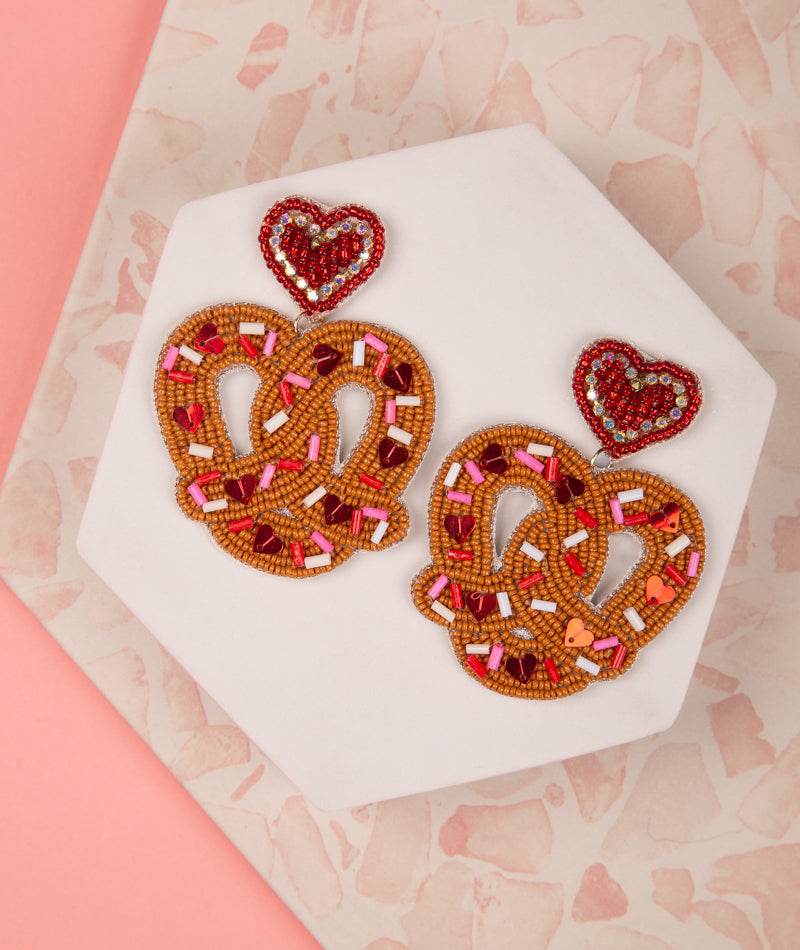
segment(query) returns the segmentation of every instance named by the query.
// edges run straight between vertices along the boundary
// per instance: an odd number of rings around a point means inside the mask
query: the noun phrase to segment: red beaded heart
[[[172,416],[175,422],[185,430],[191,433],[196,432],[200,425],[205,414],[205,410],[202,404],[194,403],[185,407],[181,406],[177,407],[173,410]]]
[[[325,520],[326,524],[331,525],[342,523],[351,519],[353,512],[353,506],[342,502],[338,496],[334,494],[327,494],[323,502]]]
[[[200,329],[194,341],[194,345],[195,349],[208,353],[220,354],[225,348],[225,341],[218,334],[218,330],[216,325],[210,322],[204,324]]]
[[[467,606],[477,621],[481,621],[493,611],[497,605],[497,599],[494,593],[483,594],[476,592],[468,592],[464,599]]]
[[[666,504],[663,508],[655,512],[650,515],[650,524],[661,530],[673,534],[677,533],[680,521],[680,510],[676,503],[671,502]]]
[[[445,529],[453,540],[460,544],[471,536],[476,524],[475,519],[472,515],[455,515],[449,514],[444,517],[443,523]]]
[[[233,499],[247,505],[253,496],[257,483],[257,479],[251,474],[244,474],[238,479],[227,480],[224,485],[225,492]]]
[[[255,534],[253,545],[253,550],[255,553],[268,554],[278,554],[283,550],[284,544],[283,540],[274,533],[274,529],[270,525],[262,524],[258,528]]]
[[[494,474],[504,475],[508,468],[508,462],[504,457],[502,447],[496,443],[491,443],[486,447],[479,460],[479,468]]]
[[[389,437],[385,437],[378,443],[378,454],[381,467],[386,468],[391,468],[406,462],[409,456],[408,449],[396,443]]]
[[[507,673],[523,684],[527,683],[537,668],[537,658],[535,654],[529,653],[525,653],[518,657],[509,657],[505,663],[505,668]]]
[[[315,364],[317,373],[321,376],[327,376],[338,366],[343,357],[342,352],[328,344],[322,343],[314,346],[312,350],[312,358]]]
[[[599,340],[582,353],[573,375],[573,391],[577,404],[592,430],[612,457],[616,458],[638,450],[653,442],[672,437],[686,428],[696,415],[702,402],[700,383],[695,375],[683,367],[668,361],[649,361],[634,347],[616,340]]]
[[[402,393],[407,393],[410,386],[413,374],[413,368],[409,363],[403,362],[396,367],[388,369],[382,376],[383,383],[393,389]]]
[[[358,205],[341,206],[328,210],[306,199],[291,197],[277,203],[270,209],[264,219],[259,238],[263,255],[268,266],[306,314],[316,314],[333,309],[372,274],[379,264],[384,250],[384,229],[376,214]]]

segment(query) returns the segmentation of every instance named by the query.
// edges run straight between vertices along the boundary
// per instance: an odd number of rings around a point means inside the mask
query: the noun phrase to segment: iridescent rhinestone
[[[656,419],[655,422],[656,427],[661,429],[665,428],[668,424],[668,418],[661,416]]]
[[[682,415],[681,409],[675,408],[670,411],[670,417],[674,420],[680,419]]]
[[[341,274],[337,274],[334,278],[334,283],[336,283],[339,287],[343,286],[346,282],[346,277]]]
[[[289,214],[283,213],[279,219],[281,224],[285,225],[291,223],[291,218]]]
[[[638,433],[637,429],[628,429],[626,435],[629,440],[633,440],[637,437]]]
[[[337,228],[331,227],[326,230],[326,236],[328,240],[332,240],[336,238],[338,234]]]
[[[588,400],[594,402],[598,398],[598,394],[596,390],[592,389],[588,389],[586,392],[586,396]]]
[[[625,376],[629,379],[631,379],[637,376],[636,368],[628,366],[625,372]]]
[[[610,430],[615,429],[615,424],[613,419],[609,418],[603,418],[603,425],[605,429]]]
[[[683,408],[688,404],[688,400],[686,396],[678,396],[675,401],[677,406]]]
[[[371,250],[373,246],[373,241],[370,236],[364,239],[363,244],[364,249]]]
[[[307,223],[307,219],[305,215],[300,214],[295,217],[295,223],[302,227]]]
[[[350,221],[346,220],[340,224],[340,227],[343,232],[349,232],[352,226]]]
[[[348,267],[349,272],[353,274],[357,274],[360,268],[358,263],[357,262],[352,264]]]
[[[623,433],[619,432],[615,432],[614,435],[614,441],[617,442],[624,442],[625,440],[625,436]]]
[[[672,381],[672,377],[666,373],[662,373],[659,377],[659,382],[664,385],[670,385]]]
[[[313,290],[309,290],[306,295],[308,300],[312,302],[316,302],[318,298],[317,293]]]
[[[274,247],[278,247],[280,244],[280,236],[272,236],[269,240],[270,246]]]
[[[319,289],[321,294],[325,296],[329,295],[333,289],[330,284],[323,284]]]
[[[658,376],[654,373],[648,373],[645,378],[646,385],[654,385],[658,380]]]
[[[320,225],[315,222],[312,222],[307,231],[311,234],[316,234],[320,233],[321,229]]]
[[[356,225],[356,230],[358,234],[365,234],[367,231],[367,225],[362,222],[358,222],[357,227]]]
[[[278,251],[274,254],[274,258],[277,262],[281,263],[285,260],[285,256],[282,251]]]
[[[371,255],[368,251],[362,251],[360,255],[359,254],[359,259],[365,261],[369,259]]]
[[[604,409],[601,403],[596,403],[593,410],[595,415],[602,416]]]
[[[305,289],[308,285],[306,280],[302,277],[299,277],[297,281],[296,280],[296,285],[301,289]]]
[[[608,352],[602,354],[602,360],[607,361],[605,362],[610,362],[614,361],[615,357],[614,353]]]
[[[652,420],[644,420],[641,425],[641,431],[647,433],[652,429]]]
[[[685,392],[685,388],[683,384],[677,382],[673,384],[673,391],[677,394],[682,394]]]
[[[294,276],[296,272],[295,268],[291,264],[287,262],[284,269],[285,274],[290,277]]]
[[[622,366],[627,367],[630,362],[627,357],[623,355],[617,354],[617,360]]]

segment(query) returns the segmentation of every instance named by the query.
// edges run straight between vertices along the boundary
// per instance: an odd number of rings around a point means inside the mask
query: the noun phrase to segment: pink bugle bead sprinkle
[[[448,500],[469,505],[472,503],[472,495],[467,493],[459,492],[450,490],[447,493]]]
[[[383,354],[388,349],[388,345],[370,332],[365,333],[364,342],[373,349]]]
[[[535,458],[523,450],[519,449],[514,452],[514,457],[519,461],[537,473],[541,474],[544,470],[545,466]]]
[[[480,471],[479,466],[472,460],[470,460],[465,463],[465,468],[470,477],[475,484],[480,484],[485,481],[485,478]]]
[[[208,499],[198,484],[194,483],[189,485],[187,490],[189,495],[190,495],[199,507],[207,503]]]
[[[162,365],[162,368],[169,371],[173,368],[179,354],[179,348],[171,345],[168,350]]]
[[[392,399],[386,401],[385,406],[385,422],[390,425],[396,423],[396,401]]]
[[[263,489],[267,489],[270,485],[275,473],[277,466],[271,463],[267,463],[263,471],[259,484],[259,488]]]
[[[689,557],[686,573],[688,577],[696,577],[699,569],[700,557],[700,553],[697,551],[693,551]]]
[[[611,498],[609,501],[609,505],[614,523],[618,525],[625,523],[621,505],[617,498]]]
[[[310,436],[308,452],[308,460],[313,461],[317,461],[319,457],[321,439],[318,434],[315,433]]]
[[[495,670],[499,669],[500,664],[504,651],[504,646],[500,643],[494,643],[492,646],[487,665],[487,669],[491,670]]]
[[[318,531],[314,531],[311,535],[311,538],[324,553],[331,553],[334,549],[334,547],[328,539]]]
[[[605,638],[605,639],[595,640],[592,645],[595,652],[610,648],[615,647],[620,643],[616,636]]]
[[[443,591],[448,584],[448,578],[446,574],[441,574],[428,590],[428,595],[431,599],[436,600],[441,592]]]
[[[266,356],[271,356],[274,350],[277,340],[277,332],[273,330],[270,330],[267,335],[262,352]]]
[[[379,520],[384,521],[388,519],[388,511],[368,506],[364,506],[362,510],[365,517],[373,518]]]
[[[307,378],[299,375],[293,372],[287,372],[285,377],[287,382],[293,385],[295,385],[305,390],[309,389],[311,385],[311,381]]]

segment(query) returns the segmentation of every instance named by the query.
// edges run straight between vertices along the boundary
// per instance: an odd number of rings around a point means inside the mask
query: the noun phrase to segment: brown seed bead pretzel
[[[434,482],[429,514],[432,563],[414,579],[411,595],[423,616],[448,628],[453,647],[463,668],[483,685],[502,694],[532,699],[552,699],[578,692],[595,680],[611,680],[631,668],[639,649],[661,632],[692,596],[705,562],[705,534],[700,516],[691,499],[655,475],[629,470],[598,474],[580,453],[549,432],[523,426],[497,426],[471,435],[447,457]],[[609,536],[624,531],[636,533],[644,550],[636,566],[598,607],[590,603],[606,564]],[[516,527],[498,567],[493,543],[496,506],[503,492],[519,488],[535,496],[537,508]]]
[[[401,540],[408,531],[408,514],[400,496],[421,460],[431,435],[436,400],[429,370],[417,350],[399,334],[370,324],[340,321],[318,326],[299,337],[291,322],[273,311],[251,304],[222,304],[192,315],[171,334],[162,350],[155,377],[155,399],[163,437],[177,471],[176,498],[185,515],[206,525],[217,543],[240,561],[274,574],[305,577],[334,569],[358,550],[381,550]],[[242,365],[254,370],[261,379],[250,414],[250,453],[238,457],[228,435],[220,406],[219,382],[224,373]],[[338,415],[332,399],[339,388],[353,385],[368,390],[373,407],[367,427],[340,471],[337,467],[339,448]]]

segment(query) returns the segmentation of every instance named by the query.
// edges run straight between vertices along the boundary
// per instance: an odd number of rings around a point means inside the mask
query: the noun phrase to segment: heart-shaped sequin
[[[525,653],[518,657],[509,657],[505,662],[505,669],[508,674],[521,683],[527,683],[537,668],[537,659],[535,655],[531,653]]]
[[[680,510],[677,504],[673,502],[668,502],[663,508],[658,511],[654,512],[650,515],[650,524],[657,529],[673,534],[677,533],[680,521]]]
[[[353,506],[346,503],[342,502],[338,496],[333,494],[326,494],[323,505],[326,524],[331,525],[337,524],[351,520],[353,513]]]
[[[194,403],[186,407],[180,406],[175,408],[172,413],[172,417],[177,424],[190,433],[195,433],[199,427],[205,414],[205,410],[202,404]]]
[[[253,543],[253,552],[263,554],[278,554],[283,550],[284,544],[283,540],[275,534],[273,528],[267,524],[262,524],[257,528]]]
[[[306,199],[291,197],[277,203],[266,213],[260,233],[260,243],[266,264],[307,315],[332,310],[374,272],[381,260],[384,248],[384,229],[376,215],[367,209],[355,204],[326,209]]]
[[[585,483],[576,477],[566,475],[558,478],[555,485],[555,498],[557,503],[562,504],[566,504],[573,499],[582,495],[585,490]]]
[[[312,349],[312,359],[314,360],[317,373],[322,376],[327,376],[338,366],[343,357],[342,352],[328,344],[322,343],[318,343]]]
[[[616,458],[640,449],[653,442],[672,437],[688,426],[699,410],[702,400],[700,384],[696,376],[685,368],[668,361],[649,361],[634,347],[616,340],[600,340],[591,345],[580,357],[573,376],[573,392],[579,408],[593,431],[611,456]]]
[[[647,605],[662,605],[670,602],[675,598],[676,593],[674,588],[664,584],[660,577],[653,575],[647,579],[645,589]]]
[[[583,620],[579,618],[571,618],[567,624],[564,639],[564,646],[570,648],[578,648],[590,645],[594,640],[594,635],[589,629],[585,627]]]
[[[194,340],[194,348],[202,352],[207,353],[220,354],[225,348],[225,341],[218,334],[218,329],[216,325],[210,322],[203,325]]]
[[[378,454],[381,467],[386,468],[390,468],[404,463],[408,460],[409,454],[407,448],[396,443],[389,437],[382,438],[378,445]]]
[[[255,476],[250,474],[244,474],[238,479],[231,479],[226,481],[224,485],[225,492],[236,501],[246,505],[250,502],[257,484],[257,480]]]
[[[387,369],[381,378],[383,383],[393,389],[402,393],[407,393],[410,387],[413,374],[413,367],[408,362],[401,362],[395,367]]]
[[[449,514],[444,517],[443,522],[445,529],[452,539],[459,543],[461,543],[471,535],[475,527],[476,522],[474,517],[470,515],[455,515]]]
[[[468,592],[464,599],[467,606],[477,621],[481,621],[493,611],[497,605],[497,599],[494,593],[483,594],[476,592]]]
[[[487,472],[500,475],[505,474],[508,468],[508,463],[504,456],[502,446],[497,443],[490,443],[485,449],[478,462],[480,469]]]

